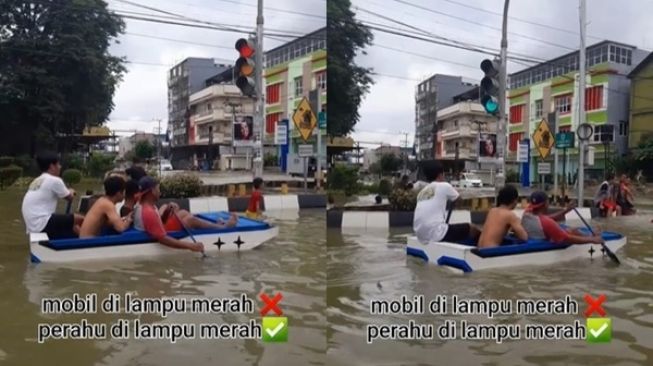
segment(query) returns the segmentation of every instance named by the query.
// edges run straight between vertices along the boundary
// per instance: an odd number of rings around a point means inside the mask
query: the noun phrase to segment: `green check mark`
[[[287,317],[263,317],[262,322],[263,334],[262,338],[264,342],[287,342],[288,338],[288,321]]]
[[[611,318],[588,318],[586,324],[587,332],[587,337],[586,339],[588,343],[610,343],[612,336],[612,329]]]

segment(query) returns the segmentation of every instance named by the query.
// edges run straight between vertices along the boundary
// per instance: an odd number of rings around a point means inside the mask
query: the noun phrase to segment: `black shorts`
[[[74,214],[55,214],[57,213],[51,215],[51,216],[42,232],[46,233],[49,239],[55,239],[72,238],[77,236],[73,230],[74,226]]]
[[[448,224],[448,229],[442,241],[455,243],[470,238],[470,224],[466,223],[461,223],[457,224]]]

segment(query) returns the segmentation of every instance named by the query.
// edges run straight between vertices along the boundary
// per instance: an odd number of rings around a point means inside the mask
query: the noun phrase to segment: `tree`
[[[388,174],[399,170],[402,164],[403,163],[401,159],[393,154],[387,154],[382,155],[379,161],[381,170],[383,174]]]
[[[5,0],[0,2],[0,149],[2,153],[14,154],[29,153],[32,157],[37,149],[55,147],[57,133],[78,134],[87,126],[99,125],[106,121],[113,107],[112,96],[125,71],[123,58],[111,56],[108,51],[110,44],[124,29],[124,23],[120,17],[108,11],[106,2],[102,0]]]
[[[327,15],[328,53],[327,57],[328,71],[327,80],[328,84],[329,118],[327,130],[330,137],[345,136],[352,132],[360,117],[358,109],[363,97],[369,90],[370,86],[373,82],[370,76],[371,69],[358,66],[353,62],[357,52],[372,42],[373,36],[369,29],[354,19],[354,14],[350,9],[352,3],[348,0],[328,0],[327,5]]]
[[[147,140],[143,140],[138,142],[134,148],[134,155],[139,158],[139,159],[144,160],[148,159],[154,156],[155,151],[155,147]]]

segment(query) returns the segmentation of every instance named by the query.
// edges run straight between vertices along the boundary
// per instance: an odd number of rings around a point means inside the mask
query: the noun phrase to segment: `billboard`
[[[497,160],[496,138],[496,134],[490,133],[483,133],[479,135],[478,152],[479,150],[479,161],[484,162],[491,162]]]
[[[236,116],[233,126],[233,146],[253,146],[255,141],[254,137],[253,122],[253,116]]]

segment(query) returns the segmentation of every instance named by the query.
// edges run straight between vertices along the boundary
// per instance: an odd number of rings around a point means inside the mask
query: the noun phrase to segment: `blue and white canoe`
[[[47,234],[41,233],[30,233],[30,260],[35,263],[46,262],[55,262],[55,263],[147,257],[177,253],[188,253],[188,251],[171,248],[153,241],[146,233],[132,229],[117,235],[107,235],[94,238],[82,239],[65,239],[49,240]],[[205,254],[250,250],[255,248],[278,235],[278,227],[259,221],[240,217],[237,226],[231,228],[217,229],[199,229],[191,231],[197,241],[205,244]],[[215,222],[219,219],[228,220],[230,214],[226,212],[214,212],[197,215],[198,217]],[[167,234],[177,239],[191,240],[184,230]]]
[[[427,261],[456,271],[469,272],[494,268],[540,265],[549,265],[569,260],[586,258],[590,259],[603,257],[601,244],[561,245],[542,240],[530,240],[525,243],[519,243],[513,238],[506,238],[500,247],[478,249],[473,242],[454,243],[446,242],[435,242],[427,244],[420,243],[415,236],[408,237],[407,254],[413,256],[419,257]],[[626,244],[627,240],[626,236],[612,232],[602,232],[606,246],[614,253]]]

